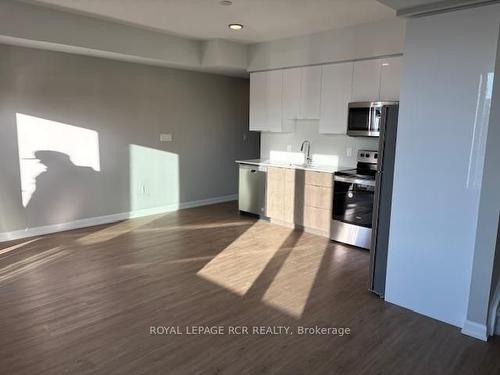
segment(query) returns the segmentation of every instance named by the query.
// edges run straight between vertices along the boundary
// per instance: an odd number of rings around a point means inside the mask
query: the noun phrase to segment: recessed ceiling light
[[[232,5],[232,1],[227,0],[223,0],[218,3],[223,6],[228,6]]]
[[[244,26],[242,24],[238,24],[234,23],[233,24],[229,24],[228,27],[233,30],[239,30],[243,29]]]
[[[389,63],[383,63],[382,66],[385,66],[383,67],[388,66],[389,66]]]

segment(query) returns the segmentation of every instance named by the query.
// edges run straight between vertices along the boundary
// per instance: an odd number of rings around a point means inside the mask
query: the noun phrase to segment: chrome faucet
[[[312,163],[312,159],[310,155],[310,152],[311,144],[309,140],[304,140],[302,143],[300,151],[301,150],[304,154],[304,164],[307,165],[311,164]]]

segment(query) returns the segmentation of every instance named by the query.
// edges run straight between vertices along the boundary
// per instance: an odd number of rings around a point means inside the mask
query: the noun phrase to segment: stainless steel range
[[[368,249],[371,247],[373,213],[378,156],[378,151],[366,150],[359,150],[357,157],[357,168],[335,172],[334,177],[334,191],[332,215],[331,235],[330,239],[340,242]]]

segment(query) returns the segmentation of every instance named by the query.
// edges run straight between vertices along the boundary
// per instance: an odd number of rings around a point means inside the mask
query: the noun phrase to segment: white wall
[[[500,300],[500,290],[495,289],[499,281],[500,275],[500,230],[499,226],[500,204],[500,175],[499,171],[500,159],[500,86],[500,48],[497,47],[497,55],[495,71],[496,79],[494,85],[491,106],[491,113],[486,146],[485,160],[481,191],[479,210],[479,219],[477,229],[472,277],[470,291],[470,299],[468,304],[467,321],[485,325],[488,320],[488,316],[490,300]],[[492,311],[492,315],[496,315],[496,311]],[[496,291],[499,295],[495,296]],[[495,249],[497,253],[495,258]]]
[[[388,264],[386,300],[457,326],[462,326],[465,322],[471,276],[488,119],[500,16],[500,4],[486,7],[407,20],[399,123]]]
[[[299,148],[304,140],[309,140],[311,143],[311,151],[314,162],[342,167],[352,167],[356,165],[357,150],[362,149],[373,150],[377,150],[378,146],[378,139],[362,137],[349,137],[346,135],[320,135],[318,132],[318,121],[313,120],[297,121],[295,133],[261,133],[261,158],[291,161],[302,161],[302,153]],[[347,152],[350,147],[351,155],[349,156]]]
[[[390,55],[401,54],[403,49],[405,28],[405,19],[393,18],[387,20],[332,30],[320,33],[312,34],[251,45],[249,52],[249,61],[248,70],[253,71],[342,61],[346,61]]]

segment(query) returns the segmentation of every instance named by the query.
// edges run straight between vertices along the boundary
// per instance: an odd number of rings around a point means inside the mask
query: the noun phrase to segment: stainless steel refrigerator
[[[388,251],[391,210],[395,159],[399,104],[382,106],[381,125],[379,140],[379,147],[373,212],[371,249],[370,254],[370,290],[382,297],[385,295],[385,289]]]

